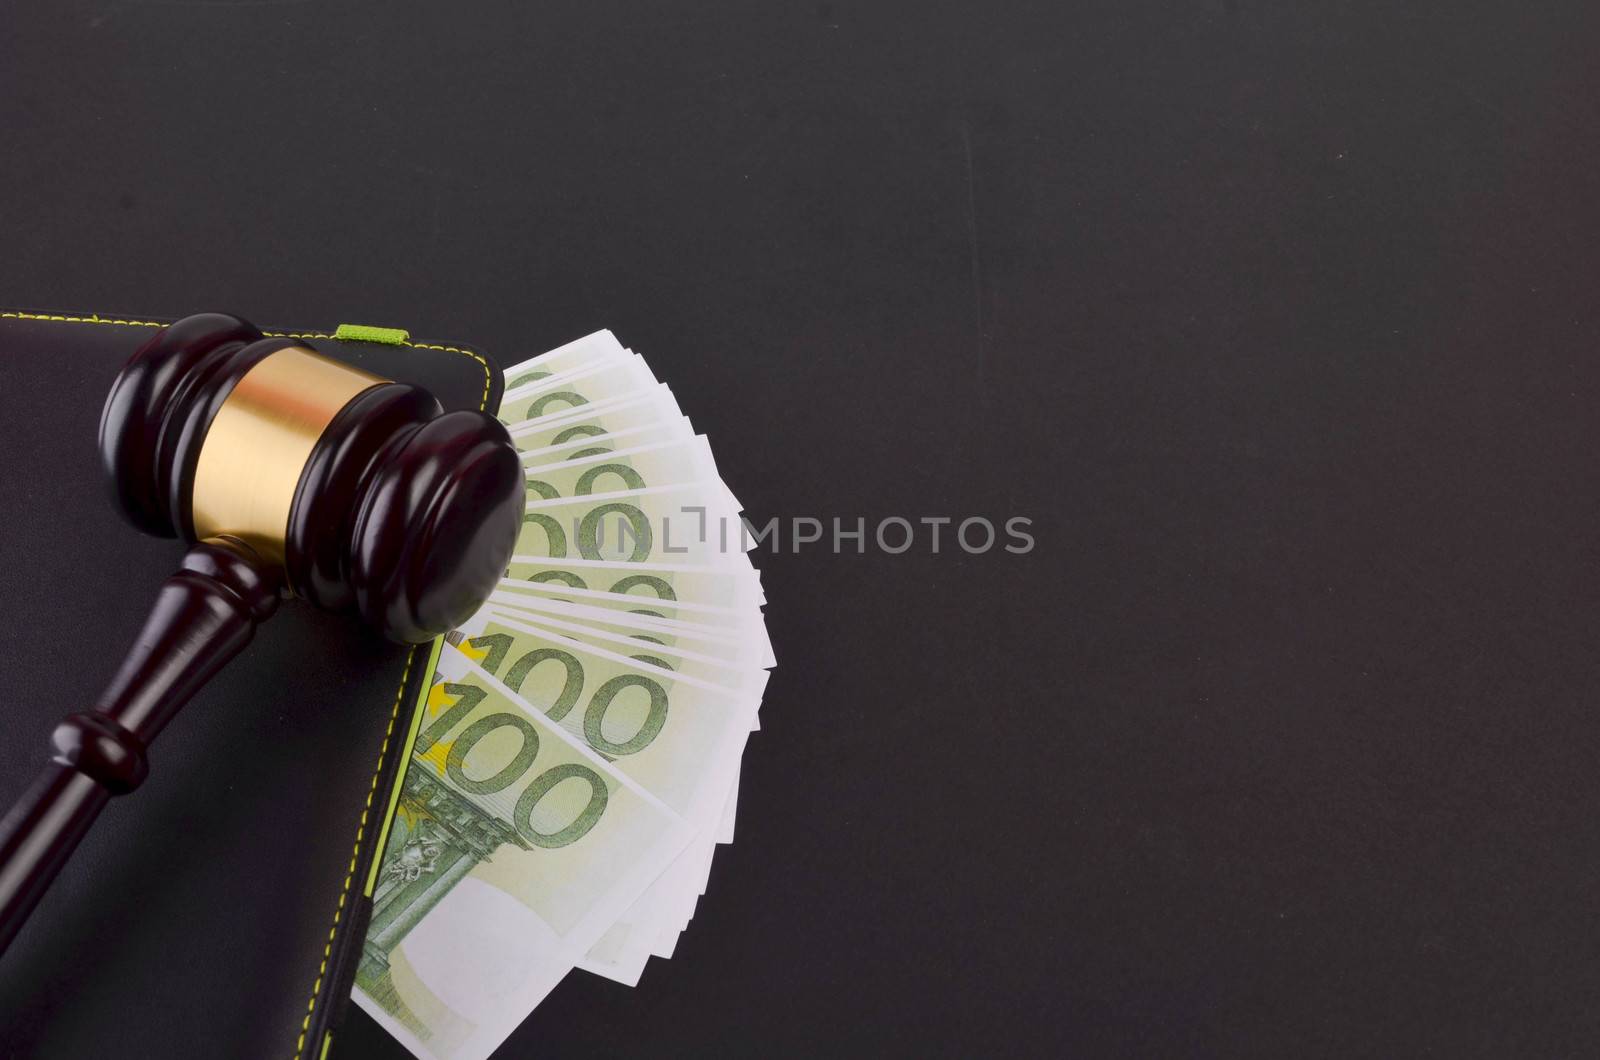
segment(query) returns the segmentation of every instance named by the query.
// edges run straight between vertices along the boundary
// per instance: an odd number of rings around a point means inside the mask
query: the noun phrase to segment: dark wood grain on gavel
[[[185,702],[249,642],[257,625],[272,615],[285,591],[328,609],[354,612],[392,640],[425,642],[459,623],[479,607],[506,566],[521,519],[525,493],[521,465],[502,424],[480,412],[446,412],[421,388],[364,376],[231,316],[202,313],[166,327],[135,353],[113,384],[101,422],[100,449],[114,500],[133,525],[155,535],[181,537],[193,543],[179,570],[164,583],[145,625],[111,683],[90,712],[69,715],[55,730],[48,766],[0,824],[0,951],[10,942],[110,797],[134,790],[147,774],[147,747]]]

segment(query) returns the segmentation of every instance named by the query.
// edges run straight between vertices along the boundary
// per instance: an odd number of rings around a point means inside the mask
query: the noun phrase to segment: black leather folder
[[[407,723],[431,649],[389,644],[353,619],[291,601],[181,713],[151,747],[149,777],[140,789],[111,803],[0,962],[0,1055],[66,1058],[323,1056],[345,1010],[367,916],[361,886],[377,849]],[[4,721],[0,750],[0,812],[22,793],[48,757],[49,732],[63,715],[89,707],[140,627],[158,586],[184,554],[180,542],[145,537],[123,522],[110,504],[95,445],[101,405],[122,362],[164,322],[154,319],[0,311],[0,591]],[[482,353],[454,343],[344,341],[325,331],[268,328],[382,376],[425,386],[449,409],[497,409],[501,373]]]

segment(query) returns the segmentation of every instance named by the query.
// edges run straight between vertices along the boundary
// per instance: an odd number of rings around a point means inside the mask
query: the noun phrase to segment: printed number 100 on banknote
[[[359,1004],[415,1052],[447,1060],[487,1057],[686,845],[691,832],[672,811],[448,645],[440,655],[373,894],[373,913],[354,991]]]

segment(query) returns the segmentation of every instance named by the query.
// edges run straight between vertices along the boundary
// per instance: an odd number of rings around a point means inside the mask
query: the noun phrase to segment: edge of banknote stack
[[[507,574],[482,610],[445,638],[412,726],[408,761],[373,890],[373,911],[353,994],[355,1001],[417,1056],[454,1060],[485,1058],[574,967],[633,987],[652,956],[668,959],[705,893],[716,846],[733,841],[741,760],[774,658],[765,629],[760,575],[749,561],[738,501],[720,478],[710,448],[643,360],[604,330],[507,369],[500,415],[521,454],[528,481],[528,508]]]

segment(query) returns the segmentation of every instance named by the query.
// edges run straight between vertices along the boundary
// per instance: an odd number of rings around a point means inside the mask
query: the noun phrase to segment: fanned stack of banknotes
[[[528,482],[528,507],[509,570],[485,606],[441,644],[374,887],[372,917],[357,975],[356,1001],[418,1056],[455,1060],[485,1058],[574,967],[632,986],[652,956],[670,957],[706,886],[716,845],[733,839],[740,762],[774,658],[765,632],[759,576],[747,558],[739,504],[717,473],[711,451],[643,361],[604,330],[508,369],[500,415],[522,455]]]

